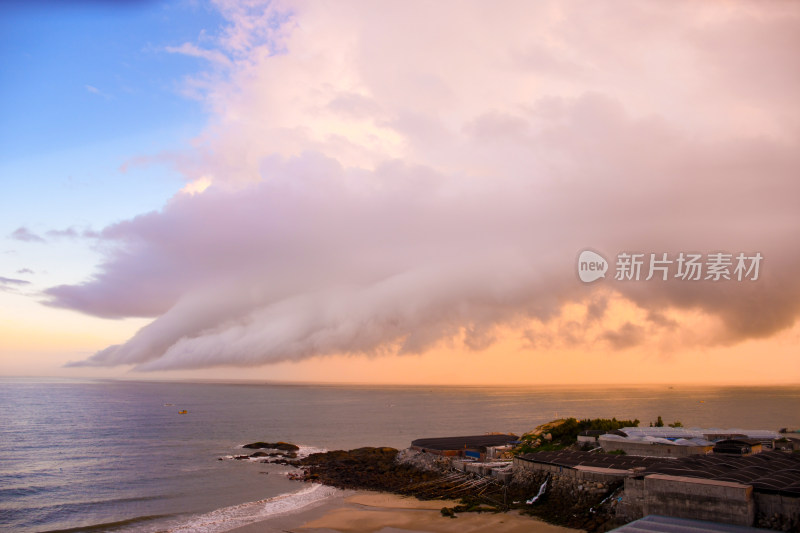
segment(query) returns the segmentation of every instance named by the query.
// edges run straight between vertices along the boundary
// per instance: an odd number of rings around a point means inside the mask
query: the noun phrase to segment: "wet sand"
[[[413,532],[462,533],[489,531],[496,533],[576,533],[572,529],[551,525],[534,518],[520,515],[515,512],[501,513],[459,513],[456,518],[443,517],[439,511],[443,506],[453,507],[459,503],[454,501],[422,501],[415,498],[386,493],[363,491],[342,491],[337,495],[295,513],[278,516],[232,530],[237,533],[267,533],[288,532],[329,533],[333,532],[350,533],[409,533]]]

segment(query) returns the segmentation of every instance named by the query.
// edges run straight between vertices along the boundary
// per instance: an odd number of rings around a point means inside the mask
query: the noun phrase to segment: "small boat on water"
[[[186,414],[189,412],[186,410],[183,410],[179,411],[179,414]]]

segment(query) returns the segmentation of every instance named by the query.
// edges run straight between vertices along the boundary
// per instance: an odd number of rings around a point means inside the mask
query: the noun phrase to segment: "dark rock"
[[[299,451],[299,446],[294,444],[281,441],[273,443],[260,441],[244,445],[243,448],[248,449],[272,449],[286,451],[291,452],[295,452]]]
[[[366,447],[348,451],[338,450],[322,453],[316,453],[294,462],[295,465],[306,467],[309,473],[305,478],[318,480],[328,485],[345,488],[398,491],[413,482],[419,482],[437,478],[439,474],[420,470],[410,465],[396,463],[395,458],[398,453],[397,449],[384,447],[378,448]]]

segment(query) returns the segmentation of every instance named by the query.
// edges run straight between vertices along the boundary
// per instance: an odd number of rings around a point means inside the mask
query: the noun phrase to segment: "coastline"
[[[493,531],[497,533],[573,533],[577,530],[550,524],[534,517],[524,516],[514,511],[503,513],[477,513],[473,512],[459,513],[456,518],[443,517],[439,509],[456,505],[458,501],[440,500],[420,500],[413,497],[396,495],[392,493],[360,490],[342,490],[320,502],[299,509],[295,512],[283,514],[229,530],[236,533],[282,533],[294,531],[356,533],[393,532],[399,531],[410,532],[459,533],[466,532]]]

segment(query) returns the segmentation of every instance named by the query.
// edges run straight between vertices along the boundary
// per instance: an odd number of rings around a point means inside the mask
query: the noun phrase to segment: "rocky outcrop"
[[[382,447],[378,448],[367,447],[347,451],[339,450],[322,453],[316,453],[292,463],[305,470],[304,480],[314,481],[341,488],[364,489],[398,492],[410,484],[436,479],[440,474],[434,472],[422,470],[411,465],[395,462],[398,452],[395,448]]]
[[[299,451],[300,447],[294,444],[281,441],[273,443],[261,441],[243,445],[243,448],[248,449],[269,449],[285,451],[290,452],[295,452]]]

